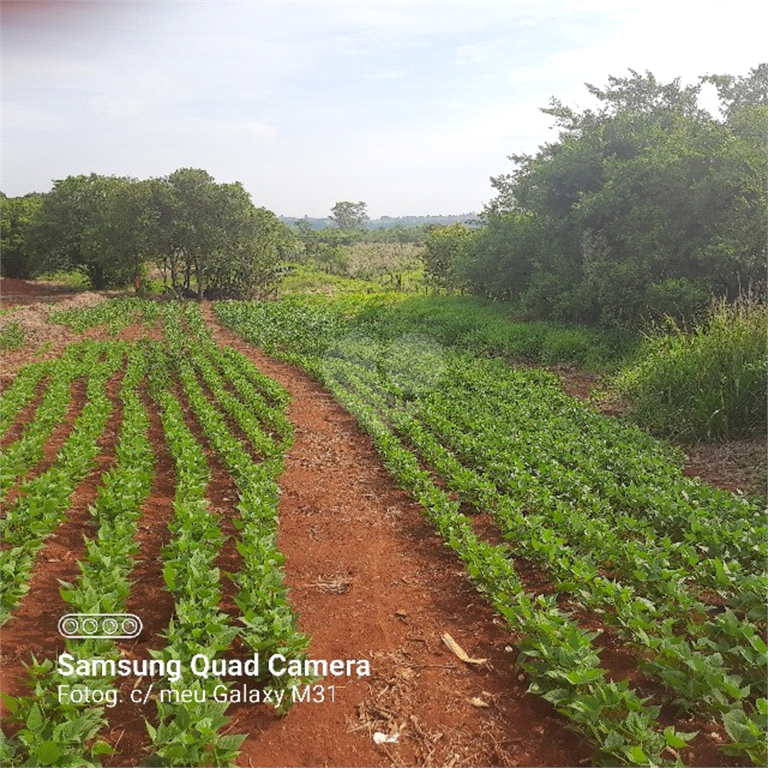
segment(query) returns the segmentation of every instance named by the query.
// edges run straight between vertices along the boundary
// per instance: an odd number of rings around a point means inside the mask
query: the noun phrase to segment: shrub
[[[647,338],[635,363],[620,373],[615,382],[619,392],[630,404],[630,414],[638,423],[661,435],[693,440],[710,441],[752,436],[766,431],[767,365],[767,340],[766,305],[759,301],[743,299],[733,304],[722,302],[713,305],[707,318],[688,330],[667,319],[668,333]]]

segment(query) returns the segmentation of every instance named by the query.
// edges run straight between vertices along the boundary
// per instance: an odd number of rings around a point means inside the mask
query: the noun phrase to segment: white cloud
[[[725,3],[712,0],[694,3],[688,2],[668,3],[654,2],[618,7],[614,15],[620,26],[613,34],[590,44],[559,52],[554,58],[552,68],[565,77],[577,72],[580,79],[603,85],[609,73],[621,77],[630,68],[640,71],[651,70],[659,79],[667,81],[679,76],[685,82],[695,82],[697,77],[708,72],[726,72],[732,74],[742,74],[765,58],[764,26],[746,18],[738,3]]]

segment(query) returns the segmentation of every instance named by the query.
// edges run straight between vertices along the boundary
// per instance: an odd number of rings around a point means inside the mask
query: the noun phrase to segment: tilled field
[[[654,581],[653,562],[637,562],[625,572],[616,551],[589,576],[562,528],[554,543],[531,509],[516,517],[506,500],[512,492],[485,470],[434,405],[427,433],[411,410],[395,408],[360,370],[331,365],[337,399],[300,369],[268,357],[219,324],[208,306],[126,301],[85,308],[60,318],[77,342],[27,365],[5,385],[2,400],[3,587],[3,691],[15,697],[5,702],[3,764],[77,765],[89,761],[106,765],[571,765],[602,761],[740,765],[759,752],[759,737],[749,741],[749,718],[759,699],[743,678],[762,676],[764,628],[737,599],[734,561],[723,559],[727,572],[699,585],[673,557]],[[56,626],[64,613],[135,614],[144,624],[137,638],[64,640]],[[55,661],[60,654],[115,662],[116,674],[56,674]],[[343,660],[343,674],[310,680],[303,669],[281,672],[290,659]],[[200,675],[201,657],[231,660],[229,668]],[[681,576],[691,580],[682,593],[663,586]],[[541,532],[539,547],[524,533],[529,523]],[[243,671],[256,653],[261,661],[258,675]],[[582,528],[594,548],[604,533]],[[732,737],[741,724],[744,746]]]

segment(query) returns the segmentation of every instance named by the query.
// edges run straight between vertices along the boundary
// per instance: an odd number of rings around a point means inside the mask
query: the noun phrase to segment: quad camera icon
[[[67,639],[131,639],[136,637],[141,633],[143,626],[141,619],[134,614],[123,613],[119,614],[80,614],[75,613],[62,616],[58,623],[58,632]]]

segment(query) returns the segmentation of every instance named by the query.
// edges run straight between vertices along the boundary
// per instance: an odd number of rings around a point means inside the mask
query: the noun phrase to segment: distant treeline
[[[367,219],[360,226],[367,230],[396,228],[395,227],[409,228],[422,227],[426,225],[447,225],[461,223],[470,226],[476,225],[479,217],[477,213],[472,212],[464,214],[450,215],[404,216],[397,217],[383,216],[377,219]],[[278,218],[285,224],[294,226],[299,223],[314,231],[336,226],[330,216],[325,218],[300,217],[290,217],[282,216]]]
[[[57,180],[51,193],[2,199],[2,275],[28,278],[53,269],[81,269],[96,288],[125,284],[141,273],[144,263],[156,263],[171,290],[249,296],[269,290],[281,260],[306,260],[332,273],[365,276],[383,270],[399,274],[423,258],[426,278],[435,290],[473,292],[487,298],[515,300],[522,316],[618,327],[661,316],[694,317],[715,298],[731,300],[745,293],[761,295],[765,291],[768,219],[768,64],[763,63],[744,76],[706,75],[696,85],[662,84],[649,72],[609,78],[605,88],[586,85],[599,106],[578,112],[554,99],[543,111],[554,118],[560,135],[533,155],[511,155],[516,168],[491,180],[496,196],[480,215],[383,217],[370,222],[364,202],[338,201],[327,219],[277,217],[265,208],[256,208],[241,184],[217,184],[205,171],[185,168],[160,179],[140,180],[92,175]],[[715,88],[721,115],[713,116],[699,105],[703,85]]]
[[[748,292],[761,294],[765,288],[766,267],[768,123],[768,64],[761,64],[742,77],[707,75],[695,86],[681,87],[679,80],[663,85],[649,72],[609,78],[605,89],[587,86],[600,105],[594,110],[576,111],[553,99],[544,112],[553,116],[560,131],[557,141],[543,145],[535,155],[511,155],[516,169],[491,181],[498,194],[481,215],[484,226],[475,230],[458,223],[428,232],[424,256],[427,274],[437,289],[470,290],[487,297],[516,300],[525,316],[620,326],[663,315],[690,317],[705,309],[713,297],[731,299]],[[699,105],[700,91],[704,83],[713,85],[719,97],[720,117],[713,117]]]

